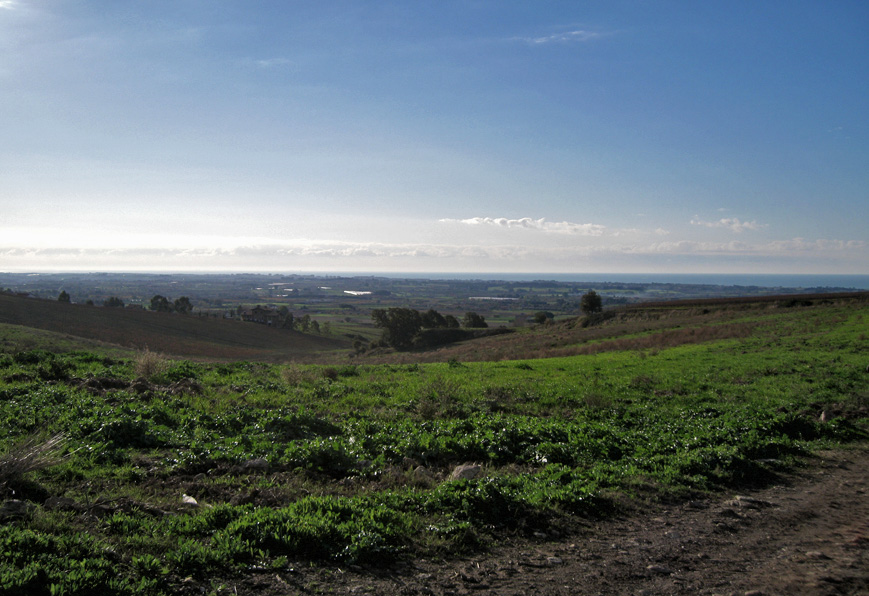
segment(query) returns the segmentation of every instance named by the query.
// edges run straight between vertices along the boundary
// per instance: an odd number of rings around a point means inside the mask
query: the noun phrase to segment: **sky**
[[[676,1],[354,0],[0,0],[0,271],[137,271],[603,273],[869,273],[869,2],[784,0],[716,2]]]

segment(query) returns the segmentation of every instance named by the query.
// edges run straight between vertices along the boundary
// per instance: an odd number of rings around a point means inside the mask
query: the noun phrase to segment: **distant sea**
[[[321,275],[332,276],[336,275],[352,277],[368,275],[401,279],[474,280],[531,281],[585,282],[642,283],[681,284],[781,288],[838,288],[860,290],[869,290],[869,275],[780,274],[666,274],[584,273],[568,274],[526,273],[388,273],[378,272],[364,273],[356,272],[339,273],[329,272]]]

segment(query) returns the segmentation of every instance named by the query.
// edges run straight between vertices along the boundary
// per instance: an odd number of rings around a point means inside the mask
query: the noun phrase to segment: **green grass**
[[[780,309],[748,309],[728,314],[669,313],[667,323],[641,329],[634,320],[609,328],[577,331],[610,348],[583,355],[506,361],[387,364],[277,365],[252,362],[202,363],[166,359],[142,380],[141,360],[88,352],[12,351],[0,353],[0,452],[8,456],[29,437],[64,435],[64,448],[54,466],[4,476],[3,496],[31,502],[29,512],[0,524],[0,594],[171,594],[189,577],[205,587],[212,579],[283,570],[299,564],[366,564],[405,557],[475,551],[493,541],[554,526],[567,528],[580,517],[609,515],[628,499],[677,498],[768,482],[814,449],[864,439],[869,398],[865,388],[869,305],[861,303]],[[475,480],[449,481],[451,468],[466,461],[480,464],[483,474]],[[710,327],[750,325],[750,330],[722,340]],[[631,349],[616,340],[641,341],[642,349]],[[182,494],[197,499],[197,507],[182,503]],[[833,416],[832,422],[819,422],[822,410]],[[664,336],[683,330],[678,343]]]

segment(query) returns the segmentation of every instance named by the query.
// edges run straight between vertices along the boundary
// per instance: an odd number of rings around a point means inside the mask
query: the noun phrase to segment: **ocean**
[[[578,273],[572,274],[554,273],[420,273],[372,272],[368,273],[354,272],[339,273],[329,272],[321,275],[354,277],[363,276],[372,276],[402,279],[462,280],[545,281],[572,282],[654,283],[779,288],[828,288],[862,290],[869,290],[869,275],[799,274],[683,274],[661,273]]]

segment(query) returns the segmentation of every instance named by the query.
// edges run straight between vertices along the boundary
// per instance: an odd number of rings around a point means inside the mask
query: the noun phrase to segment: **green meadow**
[[[379,565],[409,557],[442,557],[479,551],[492,543],[551,531],[564,532],[584,520],[640,508],[649,501],[674,500],[769,483],[781,472],[803,464],[814,450],[865,440],[869,407],[869,302],[858,300],[743,306],[724,315],[711,305],[700,315],[671,307],[663,325],[636,327],[637,309],[628,327],[616,317],[576,330],[574,354],[549,358],[488,361],[405,362],[369,364],[355,360],[333,365],[175,361],[146,350],[128,358],[91,348],[62,354],[40,349],[15,350],[15,342],[4,342],[0,363],[0,594],[172,594],[191,582],[207,590],[216,579],[284,572],[303,566]],[[471,463],[471,478],[451,478],[456,466]]]

